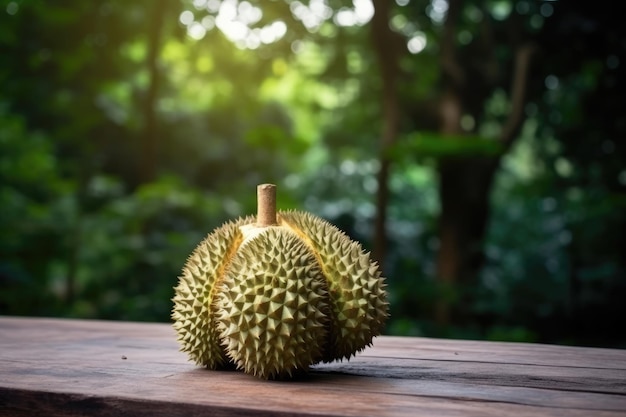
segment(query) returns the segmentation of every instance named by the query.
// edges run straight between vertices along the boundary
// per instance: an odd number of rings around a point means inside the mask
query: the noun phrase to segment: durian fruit
[[[209,234],[189,256],[175,289],[172,317],[181,348],[196,363],[211,369],[218,369],[232,365],[248,373],[264,379],[287,377],[306,370],[315,363],[347,359],[371,344],[374,337],[380,334],[388,315],[388,304],[384,281],[378,266],[363,249],[360,244],[326,221],[309,213],[297,211],[276,211],[275,185],[263,184],[257,187],[258,199],[257,217],[250,216],[226,223]]]

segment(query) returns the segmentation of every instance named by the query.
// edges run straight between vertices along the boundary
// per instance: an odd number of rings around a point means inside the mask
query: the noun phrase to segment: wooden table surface
[[[178,348],[174,332],[169,324],[34,318],[0,317],[0,416],[198,416],[202,415],[221,416],[437,416],[626,416],[626,350],[571,347],[548,345],[381,336],[374,340],[374,345],[348,361],[315,366],[306,377],[292,381],[264,381],[237,371],[211,371],[196,367]]]

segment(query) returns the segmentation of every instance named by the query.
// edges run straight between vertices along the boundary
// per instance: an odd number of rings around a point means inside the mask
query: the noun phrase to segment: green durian
[[[194,250],[185,264],[175,290],[172,317],[181,348],[196,363],[211,369],[217,369],[231,365],[264,379],[286,377],[305,370],[315,363],[347,359],[371,344],[373,338],[381,333],[388,314],[386,286],[378,266],[359,244],[330,223],[309,213],[297,211],[275,211],[275,185],[263,184],[258,187],[259,206],[257,217],[250,216],[226,223],[209,234]]]

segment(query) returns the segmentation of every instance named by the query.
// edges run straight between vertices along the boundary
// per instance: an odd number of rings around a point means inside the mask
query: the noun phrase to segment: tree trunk
[[[439,220],[439,249],[436,261],[437,273],[441,288],[441,297],[436,306],[436,321],[442,325],[448,325],[452,318],[451,304],[458,307],[454,310],[460,314],[467,311],[466,298],[467,289],[476,284],[476,276],[482,266],[484,259],[482,247],[490,212],[489,200],[491,187],[498,164],[498,158],[466,158],[461,157],[442,161],[439,166],[439,194],[441,209]],[[456,322],[462,321],[462,317],[454,317]]]
[[[374,0],[375,11],[372,21],[372,39],[382,82],[382,90],[381,99],[383,124],[381,133],[380,166],[377,176],[376,215],[374,227],[373,252],[373,258],[377,260],[381,268],[384,269],[387,246],[387,209],[389,197],[388,179],[390,174],[391,162],[387,154],[390,147],[396,140],[399,131],[400,115],[399,101],[397,90],[397,81],[399,73],[399,57],[400,53],[397,35],[390,29],[389,22],[392,2],[388,0]]]
[[[157,102],[161,81],[161,77],[159,67],[159,54],[161,46],[161,40],[166,12],[167,0],[155,0],[148,25],[147,52],[146,63],[149,75],[149,83],[144,102],[143,110],[144,118],[144,128],[141,137],[139,176],[139,182],[144,183],[152,181],[156,177],[158,146],[159,145],[157,115]]]
[[[454,316],[455,321],[462,321],[462,317],[457,317],[467,311],[466,295],[473,285],[477,285],[476,278],[484,263],[483,244],[490,213],[490,190],[502,156],[508,150],[519,133],[524,120],[525,90],[533,47],[529,45],[523,45],[517,48],[510,92],[511,102],[511,110],[497,140],[502,144],[502,152],[495,157],[459,156],[441,160],[439,164],[439,194],[441,209],[439,220],[439,250],[436,261],[437,275],[442,291],[435,308],[435,317],[439,325],[448,325]],[[463,113],[462,98],[460,92],[464,83],[464,73],[451,52],[442,54],[449,67],[448,88],[440,103],[441,133],[446,134],[462,134],[459,121]],[[451,305],[457,307],[453,313]]]

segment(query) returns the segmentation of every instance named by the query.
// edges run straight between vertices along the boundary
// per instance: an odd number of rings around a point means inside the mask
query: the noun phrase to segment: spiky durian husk
[[[227,358],[219,342],[217,326],[215,321],[214,300],[217,287],[233,254],[243,239],[239,226],[254,222],[254,217],[249,216],[223,225],[212,232],[198,245],[189,257],[183,268],[178,284],[175,288],[174,304],[172,312],[172,317],[182,351],[187,352],[190,358],[198,364],[215,370],[226,363]]]
[[[296,234],[283,227],[266,227],[262,232],[243,244],[233,259],[217,299],[219,325],[223,345],[228,355],[238,368],[262,378],[282,377],[298,370],[306,370],[309,366],[321,360],[326,338],[326,329],[328,309],[326,283],[315,256]]]
[[[372,343],[372,337],[380,335],[389,312],[384,281],[381,277],[381,272],[376,263],[371,261],[369,254],[365,252],[359,243],[350,239],[345,233],[323,219],[306,212],[288,211],[279,213],[279,218],[296,231],[313,250],[317,257],[327,282],[329,292],[331,309],[330,335],[324,361],[328,362],[338,359],[348,358]]]
[[[317,362],[348,358],[372,343],[372,338],[380,334],[387,316],[388,305],[384,282],[377,264],[373,262],[358,242],[353,241],[336,227],[320,218],[305,212],[289,211],[277,213],[278,226],[257,227],[252,216],[223,225],[201,242],[188,259],[176,288],[172,316],[182,348],[197,363],[214,369],[230,361],[246,372],[264,378],[283,377]]]

